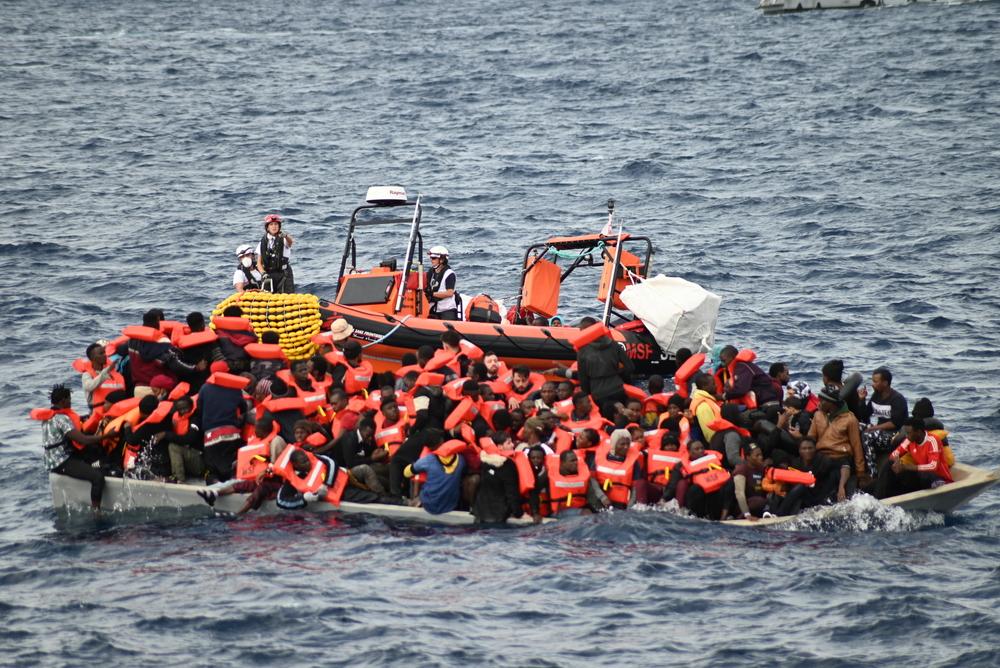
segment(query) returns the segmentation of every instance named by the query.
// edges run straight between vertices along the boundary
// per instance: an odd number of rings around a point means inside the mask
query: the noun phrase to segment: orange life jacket
[[[176,346],[181,349],[187,349],[216,342],[219,338],[211,328],[206,330],[184,334],[177,339]]]
[[[374,420],[375,424],[375,442],[377,447],[384,447],[389,451],[390,457],[395,456],[396,452],[405,440],[409,425],[407,421],[401,416],[393,425],[385,425],[385,417],[383,413],[379,412],[375,416]]]
[[[308,450],[303,450],[290,443],[282,452],[272,466],[272,470],[302,494],[313,493],[325,484],[329,490],[323,499],[327,502],[339,507],[343,492],[349,480],[349,474],[341,467],[337,467],[331,481],[326,463]],[[291,463],[291,455],[297,449],[301,450],[309,458],[311,466],[309,473],[303,478],[296,473]]]
[[[223,372],[215,372],[210,375],[205,383],[226,388],[241,390],[245,389],[250,382],[249,378],[234,374]]]
[[[623,463],[610,459],[611,448],[610,444],[603,444],[596,450],[594,464],[594,475],[611,502],[625,507],[628,503],[633,484],[634,466],[640,456],[641,452],[637,447],[630,448]]]
[[[583,457],[577,452],[578,470],[576,475],[570,476],[561,474],[559,468],[559,455],[546,455],[546,465],[549,482],[549,493],[550,505],[553,515],[566,508],[580,508],[587,504],[586,497],[591,474]]]
[[[146,424],[162,422],[170,413],[173,407],[172,402],[166,401],[160,401],[156,409],[145,418],[140,420],[139,409],[135,409],[136,415],[132,425],[133,430],[137,430]],[[140,452],[140,446],[136,444],[126,444],[123,453],[123,469],[127,471],[133,468]]]
[[[433,356],[426,364],[424,368],[425,371],[432,372],[448,369],[457,376],[461,376],[461,365],[457,353],[442,348],[436,350]]]
[[[348,395],[356,395],[366,391],[370,384],[374,373],[372,365],[368,360],[362,360],[358,367],[353,367],[347,364],[345,374],[343,379],[344,389]]]
[[[580,331],[581,332],[571,338],[570,343],[577,352],[590,343],[604,336],[611,336],[611,332],[607,326],[600,322],[598,322]]]
[[[287,357],[279,344],[250,343],[243,347],[248,356],[254,359],[265,360],[279,360],[287,362]]]
[[[536,478],[534,470],[532,468],[526,451],[515,451],[511,457],[517,470],[518,478],[519,492],[522,498],[527,497],[534,489],[536,485]],[[544,516],[548,516],[550,511],[548,490],[540,490],[539,513]],[[529,504],[525,503],[524,508],[525,512],[530,512]]]
[[[82,425],[80,416],[71,408],[63,409],[55,409],[51,408],[40,408],[32,409],[29,413],[30,418],[37,421],[46,421],[52,419],[55,415],[60,414],[68,416],[73,424],[73,428],[82,432]],[[68,441],[75,449],[83,449],[83,446],[73,441]]]
[[[722,457],[720,453],[710,450],[698,459],[685,462],[683,468],[684,474],[691,477],[692,483],[700,487],[707,493],[717,492],[731,477],[730,473],[722,467]]]
[[[254,480],[267,469],[270,459],[270,445],[279,432],[280,426],[276,423],[270,432],[265,438],[260,438],[253,434],[247,440],[247,444],[239,449],[237,455],[237,463],[236,478],[243,480]]]
[[[463,422],[471,422],[479,413],[476,400],[471,397],[465,397],[453,410],[444,423],[445,430],[449,430],[453,429]]]
[[[216,316],[211,319],[212,325],[217,329],[232,331],[245,332],[253,333],[253,327],[250,319],[243,317],[221,316]]]
[[[586,420],[577,420],[569,419],[562,421],[562,427],[575,433],[582,431],[587,428],[595,429],[599,433],[603,433],[603,428],[607,425],[611,423],[600,415],[599,411],[593,410]],[[573,418],[571,413],[570,418]]]
[[[130,339],[153,343],[163,341],[169,341],[169,339],[160,329],[138,325],[131,325],[123,328],[122,335]]]
[[[656,447],[647,449],[646,454],[647,460],[646,469],[648,481],[660,485],[666,485],[669,481],[670,473],[677,464],[688,460],[686,447],[679,450],[666,450]]]
[[[815,485],[816,481],[814,474],[807,471],[801,471],[791,468],[787,468],[769,467],[765,472],[765,478],[776,482],[790,484],[803,484],[811,487]]]
[[[701,368],[705,364],[706,356],[704,353],[697,353],[693,355],[680,366],[675,373],[674,378],[676,392],[683,398],[687,399],[690,395],[688,388],[688,384],[690,380]]]
[[[122,375],[115,370],[111,370],[106,378],[93,392],[90,405],[92,409],[103,404],[106,397],[111,392],[125,389],[125,381]],[[99,372],[93,368],[92,361],[80,358],[74,361],[72,365],[75,370],[81,373],[86,373],[92,378],[98,377]]]

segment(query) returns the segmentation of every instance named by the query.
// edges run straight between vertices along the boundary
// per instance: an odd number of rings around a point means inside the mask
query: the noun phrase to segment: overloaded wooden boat
[[[193,517],[210,516],[216,511],[234,513],[242,507],[248,496],[244,494],[232,494],[218,497],[213,508],[197,493],[207,488],[200,484],[177,484],[155,481],[107,477],[102,500],[102,511],[161,518],[172,515]],[[343,502],[338,507],[321,500],[308,505],[305,512],[336,512],[346,514],[364,514],[406,521],[447,525],[473,525],[477,519],[466,510],[433,515],[418,507],[372,503],[368,504]],[[73,513],[90,514],[90,483],[51,472],[49,478],[55,511],[68,515]],[[264,502],[260,508],[251,512],[269,514],[289,512],[278,508],[273,500]],[[532,524],[531,517],[509,519],[508,523],[515,526]]]
[[[214,512],[197,493],[206,487],[196,484],[173,484],[161,482],[107,477],[102,504],[102,511],[160,517],[171,514],[185,516],[210,516]],[[907,510],[949,514],[1000,481],[1000,471],[990,471],[957,462],[951,469],[955,481],[937,488],[910,493],[883,500],[882,504]],[[342,502],[338,507],[322,501],[307,506],[307,512],[335,512],[347,514],[364,514],[405,521],[447,525],[473,525],[476,519],[468,512],[460,510],[433,516],[420,508],[405,506]],[[90,513],[90,482],[50,473],[49,477],[54,506],[58,513]],[[724,526],[768,527],[785,524],[803,518],[820,519],[838,512],[839,504],[812,509],[801,515],[760,519],[756,521],[734,520],[724,522]],[[247,497],[243,494],[232,494],[217,498],[214,508],[219,511],[234,513],[242,507]],[[273,501],[267,501],[255,513],[273,514],[283,512]],[[530,516],[520,518],[511,518],[508,523],[515,526],[531,525]]]
[[[523,364],[539,371],[575,361],[577,355],[571,341],[580,333],[576,327],[519,325],[514,317],[503,317],[501,306],[486,295],[467,297],[462,312],[465,320],[447,321],[429,318],[430,305],[424,295],[426,280],[422,258],[424,254],[420,198],[408,200],[404,189],[397,187],[370,188],[366,202],[352,212],[339,272],[336,299],[320,301],[326,318],[324,329],[336,318],[344,318],[355,328],[352,337],[360,342],[377,372],[398,368],[404,354],[424,345],[439,347],[440,334],[451,328],[481,349],[494,351],[510,365]],[[551,238],[527,248],[520,271],[519,291],[511,310],[519,315],[551,317],[559,316],[560,285],[579,268],[589,267],[602,269],[596,298],[602,305],[604,324],[611,327],[612,336],[626,351],[641,377],[654,373],[670,376],[675,371],[674,354],[680,346],[706,350],[712,343],[720,299],[696,285],[676,278],[664,288],[657,318],[672,317],[668,338],[659,335],[659,327],[651,331],[643,320],[627,308],[627,288],[647,281],[654,251],[649,237],[607,233],[610,224],[603,233]],[[394,255],[367,269],[358,269],[359,231],[370,227],[409,225],[409,234],[400,264]],[[391,236],[381,235],[379,248],[384,248]],[[613,200],[609,204],[609,224],[614,214]]]
[[[900,495],[882,500],[882,504],[908,511],[949,514],[1000,481],[1000,470],[991,471],[956,462],[950,469],[954,481],[939,487]],[[723,524],[735,526],[773,526],[788,523],[807,516],[812,519],[821,519],[837,512],[838,505],[820,507],[808,510],[805,514],[787,516],[764,518],[753,521],[740,519],[727,521]]]

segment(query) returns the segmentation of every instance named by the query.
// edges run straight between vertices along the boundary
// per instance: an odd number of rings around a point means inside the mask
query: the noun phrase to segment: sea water
[[[999,464],[1000,372],[1000,150],[1000,4],[929,5],[763,17],[752,2],[342,2],[92,3],[6,2],[2,9],[0,148],[2,371],[0,407],[0,663],[11,665],[585,665],[995,665],[999,664],[998,493],[988,492],[951,517],[906,514],[858,498],[832,519],[767,530],[724,527],[660,512],[616,512],[522,530],[433,528],[369,518],[309,515],[62,523],[52,510],[36,425],[25,418],[56,382],[80,383],[68,364],[93,340],[111,336],[155,305],[174,318],[210,309],[228,294],[237,245],[258,241],[266,212],[285,215],[299,286],[332,297],[348,218],[370,184],[398,184],[424,196],[424,243],[448,245],[463,292],[511,296],[525,245],[548,236],[598,232],[612,197],[628,231],[654,239],[655,270],[695,281],[723,296],[717,341],[755,348],[764,364],[782,360],[818,390],[820,365],[833,357],[866,374],[886,363],[909,402],[930,396],[961,461],[988,468]],[[594,312],[597,273],[582,274],[563,299],[569,319]],[[401,252],[403,240],[388,233],[361,237],[365,262]]]

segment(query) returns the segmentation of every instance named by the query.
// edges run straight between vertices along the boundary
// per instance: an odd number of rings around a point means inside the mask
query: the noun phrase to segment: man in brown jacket
[[[807,438],[815,440],[817,453],[825,455],[836,465],[840,465],[840,476],[837,493],[837,501],[844,501],[857,486],[864,486],[870,483],[867,473],[862,447],[859,423],[856,417],[840,398],[838,388],[828,384],[818,394],[820,401],[820,410],[815,413]]]

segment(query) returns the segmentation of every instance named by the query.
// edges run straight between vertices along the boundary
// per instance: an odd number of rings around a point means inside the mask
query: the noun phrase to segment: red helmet
[[[277,222],[280,226],[283,222],[282,216],[275,214],[268,214],[264,219],[265,227],[272,222]]]

